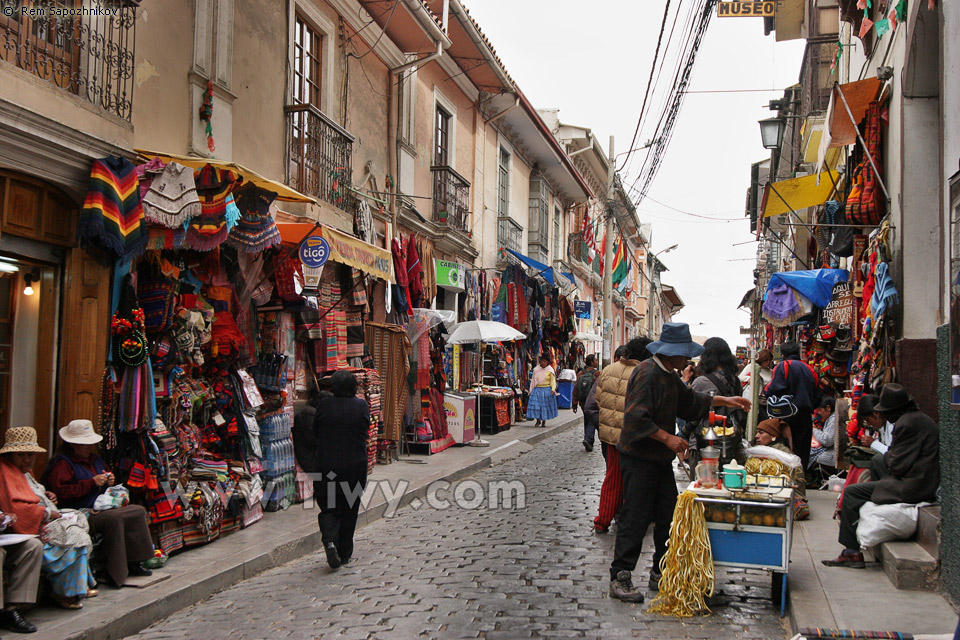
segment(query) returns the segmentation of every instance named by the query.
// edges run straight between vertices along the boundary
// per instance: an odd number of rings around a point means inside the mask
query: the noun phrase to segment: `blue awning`
[[[783,285],[787,285],[810,300],[816,307],[823,308],[830,302],[834,284],[847,281],[849,277],[849,272],[841,269],[816,269],[773,273],[769,282],[764,297],[774,288]]]
[[[531,268],[535,269],[543,276],[546,281],[552,285],[555,285],[555,279],[553,269],[547,265],[508,248],[507,251],[518,259],[522,263]],[[568,276],[572,280],[572,277]]]

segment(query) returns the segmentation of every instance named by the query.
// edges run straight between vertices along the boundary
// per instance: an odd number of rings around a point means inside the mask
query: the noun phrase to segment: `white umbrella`
[[[503,323],[492,321],[469,321],[458,324],[447,338],[447,343],[455,345],[460,344],[500,342],[523,340],[527,338],[525,334]],[[478,418],[476,425],[475,438],[470,444],[476,446],[489,446],[489,442],[480,439],[480,423]],[[478,378],[476,402],[476,413],[479,418],[480,402],[480,393],[479,389],[482,382],[482,353],[479,361],[481,372]]]
[[[492,321],[486,321],[478,320],[459,323],[447,339],[447,344],[484,343],[524,340],[528,337],[521,332],[503,323]]]
[[[597,334],[582,332],[578,332],[571,338],[571,342],[603,342],[603,337]]]

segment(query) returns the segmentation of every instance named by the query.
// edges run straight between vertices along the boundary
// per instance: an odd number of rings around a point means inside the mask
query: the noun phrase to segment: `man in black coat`
[[[937,424],[927,415],[919,411],[914,400],[901,385],[891,383],[884,386],[873,414],[865,419],[878,429],[887,420],[894,423],[892,444],[885,454],[875,454],[871,466],[873,481],[851,485],[844,490],[841,514],[839,541],[845,548],[836,559],[822,561],[824,565],[863,568],[865,564],[856,535],[860,509],[868,501],[878,504],[915,503],[935,500],[940,480],[939,451],[939,430]]]
[[[809,464],[812,434],[812,413],[820,404],[821,395],[818,384],[818,376],[814,369],[800,358],[800,345],[795,342],[787,342],[780,346],[783,359],[774,369],[772,381],[763,389],[763,395],[767,398],[788,395],[797,412],[792,415],[775,416],[771,413],[771,417],[779,417],[789,424],[793,439],[793,451],[801,460],[802,468],[806,469]]]

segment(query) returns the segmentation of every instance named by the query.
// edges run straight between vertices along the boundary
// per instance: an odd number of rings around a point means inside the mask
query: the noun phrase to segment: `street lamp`
[[[780,147],[782,142],[784,130],[784,122],[782,118],[776,117],[758,121],[759,122],[763,147],[767,149],[776,149]]]
[[[663,254],[669,252],[678,248],[678,244],[675,244],[671,246],[654,254],[654,258],[655,258],[661,254]]]

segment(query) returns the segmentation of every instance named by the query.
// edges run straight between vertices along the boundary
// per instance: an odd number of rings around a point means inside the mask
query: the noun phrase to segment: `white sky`
[[[724,337],[732,347],[746,343],[738,328],[749,324],[749,314],[735,307],[752,284],[756,247],[743,214],[751,164],[769,156],[761,144],[757,121],[772,115],[765,107],[769,99],[781,97],[784,88],[798,82],[804,40],[776,44],[773,35],[764,36],[762,18],[719,18],[713,16],[699,52],[689,91],[777,88],[771,93],[719,93],[687,95],[667,153],[647,198],[637,209],[642,223],[653,223],[653,252],[678,244],[678,249],[659,257],[670,270],[663,274],[663,283],[675,286],[686,306],[674,319],[689,323],[695,335]],[[610,134],[616,137],[616,153],[627,151],[637,121],[663,13],[664,0],[591,0],[466,0],[469,9],[497,51],[505,67],[536,108],[559,108],[561,121],[591,128],[605,150]],[[623,181],[630,186],[642,162],[642,152],[635,153]],[[737,221],[707,221],[678,213],[652,199],[679,210]],[[649,128],[640,131],[637,147],[652,137],[654,117]],[[685,14],[691,0],[672,0]],[[664,77],[675,68],[676,59],[666,61]],[[663,97],[657,95],[655,115],[659,115]]]

